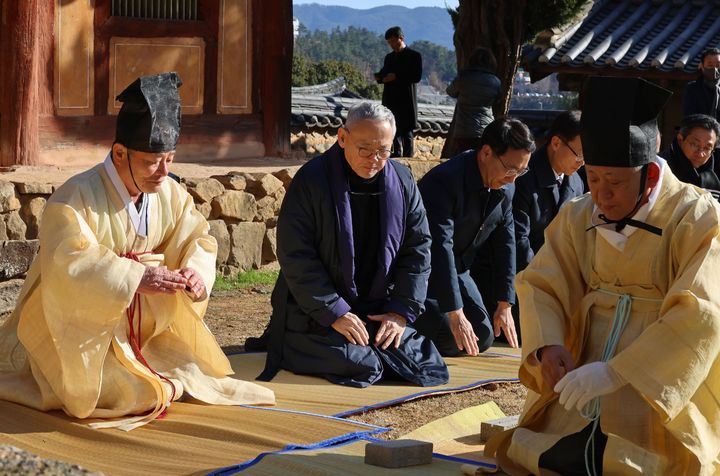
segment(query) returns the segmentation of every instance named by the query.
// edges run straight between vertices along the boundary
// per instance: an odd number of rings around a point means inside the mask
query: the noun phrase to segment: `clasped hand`
[[[374,344],[386,350],[391,344],[396,348],[399,347],[406,325],[406,319],[395,313],[388,313],[377,315],[368,315],[368,319],[381,323],[375,338]],[[350,343],[362,346],[368,345],[370,340],[369,334],[366,328],[366,324],[355,314],[349,312],[335,320],[332,326],[335,330],[346,338]]]
[[[164,266],[149,266],[145,268],[144,273],[136,292],[140,294],[150,295],[163,294],[175,294],[177,291],[184,290],[188,293],[193,301],[199,301],[205,299],[207,294],[205,285],[203,280],[199,273],[191,268],[184,268],[177,270],[170,270]]]

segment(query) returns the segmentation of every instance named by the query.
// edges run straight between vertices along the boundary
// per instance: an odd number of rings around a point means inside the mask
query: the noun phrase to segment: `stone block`
[[[276,199],[271,196],[267,196],[262,198],[257,201],[257,210],[254,221],[263,222],[276,215],[275,210]]]
[[[277,260],[277,228],[271,228],[266,230],[263,242],[262,253],[262,258],[263,264],[269,263],[273,262]]]
[[[210,177],[219,181],[226,189],[231,190],[242,191],[246,189],[247,185],[247,179],[244,174],[236,173],[230,173],[226,175],[217,175]]]
[[[251,223],[245,222],[229,226],[231,248],[227,263],[228,267],[235,268],[245,271],[253,268],[258,269],[262,262],[262,249],[265,232],[265,224],[255,222]]]
[[[514,428],[518,425],[519,415],[514,415],[492,420],[481,422],[480,437],[482,442],[485,442],[495,435],[504,431]]]
[[[230,235],[226,223],[222,220],[213,220],[208,222],[210,227],[209,233],[216,239],[218,245],[217,256],[217,262],[216,266],[224,265],[226,263],[230,253]]]
[[[44,197],[34,197],[23,204],[20,211],[20,214],[27,227],[26,237],[29,239],[36,239],[38,236],[41,217],[47,201]]]
[[[24,275],[27,271],[32,263],[39,249],[39,240],[12,240],[0,242],[0,280],[5,280]]]
[[[287,188],[291,182],[295,175],[296,171],[295,169],[285,168],[287,169],[282,169],[273,173],[274,176],[283,182],[284,187]]]
[[[210,219],[212,214],[212,205],[209,203],[195,203],[195,207],[202,216],[206,219]]]
[[[13,240],[26,240],[27,227],[26,225],[20,216],[18,210],[5,214],[3,218],[5,222],[8,239]]]
[[[14,310],[18,297],[21,291],[24,279],[11,279],[11,280],[0,282],[0,316],[6,315],[10,313]],[[2,317],[0,317],[0,322],[2,322]]]
[[[20,209],[21,204],[17,196],[14,184],[10,182],[4,181],[0,181],[0,213],[3,213]]]
[[[394,440],[368,443],[365,448],[365,463],[367,464],[389,468],[397,468],[432,463],[432,458],[433,444],[429,442],[406,439]]]
[[[279,188],[276,192],[271,195],[275,200],[273,205],[274,215],[278,215],[282,205],[286,192],[285,188]]]
[[[257,211],[257,206],[255,198],[252,194],[246,192],[229,190],[219,196],[214,198],[212,202],[213,217],[231,218],[243,221],[253,221]]]
[[[225,189],[224,185],[219,181],[213,178],[208,178],[199,181],[194,187],[190,186],[188,188],[188,192],[197,200],[205,203],[209,203],[216,197],[224,193]]]
[[[254,195],[258,199],[271,195],[283,186],[283,182],[271,174],[267,173],[252,174],[253,180],[248,181],[246,190]]]
[[[53,193],[53,189],[52,184],[40,182],[19,182],[15,183],[17,191],[21,194],[30,194],[45,195],[49,195]]]

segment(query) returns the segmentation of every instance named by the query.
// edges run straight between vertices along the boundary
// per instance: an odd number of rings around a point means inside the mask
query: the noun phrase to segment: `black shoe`
[[[268,347],[269,335],[269,324],[265,329],[263,333],[260,337],[250,337],[246,339],[244,346],[246,352],[260,352],[267,351]]]

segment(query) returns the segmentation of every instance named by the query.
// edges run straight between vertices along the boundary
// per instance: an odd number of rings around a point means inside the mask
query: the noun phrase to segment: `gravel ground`
[[[0,445],[0,474],[5,475],[39,475],[48,476],[52,475],[65,476],[80,476],[101,475],[102,473],[91,472],[84,469],[77,465],[53,460],[46,460],[30,453],[12,446]]]

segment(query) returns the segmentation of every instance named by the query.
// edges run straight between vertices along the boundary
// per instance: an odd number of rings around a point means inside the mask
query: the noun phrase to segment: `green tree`
[[[338,27],[328,32],[320,30],[311,31],[301,24],[295,47],[295,55],[302,55],[315,62],[328,61],[334,60],[349,63],[355,66],[369,83],[373,83],[373,73],[381,68],[385,55],[390,51],[383,36],[374,33],[364,28],[352,27],[342,30]],[[427,41],[416,41],[409,46],[420,52],[423,57],[423,76],[430,79],[438,78],[438,81],[433,80],[433,85],[441,89],[456,75],[456,61],[454,53],[446,48]],[[380,87],[372,89],[379,91]]]
[[[495,108],[496,114],[505,114],[508,110],[512,93],[512,82],[518,69],[522,46],[533,39],[541,31],[566,24],[588,4],[590,0],[459,0],[458,9],[448,9],[455,28],[454,42],[457,59],[458,70],[463,69],[469,57],[476,48],[482,46],[490,49],[495,54],[498,64],[498,75],[502,82],[502,98]]]
[[[360,71],[352,64],[346,62],[333,60],[313,61],[300,54],[293,55],[292,72],[292,86],[305,86],[321,84],[342,76],[346,81],[346,87],[351,91],[356,93],[365,98],[372,99],[380,99],[382,90],[378,84],[370,83]]]

